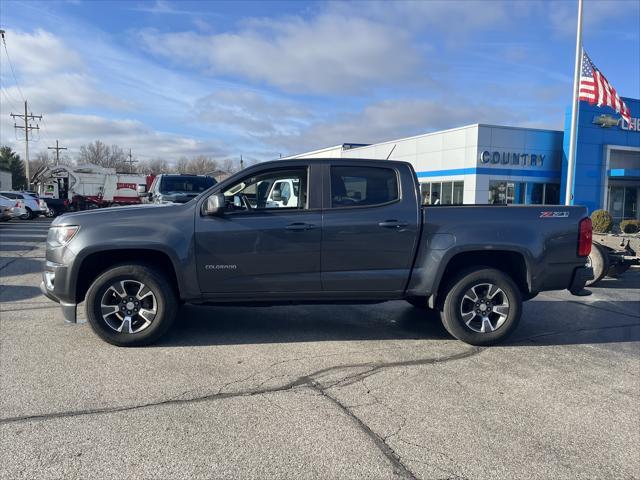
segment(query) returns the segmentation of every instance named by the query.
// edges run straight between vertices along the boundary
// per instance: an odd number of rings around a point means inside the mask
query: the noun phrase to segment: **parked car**
[[[40,213],[48,217],[50,216],[50,214],[48,204],[45,200],[45,199],[39,197],[39,196],[36,192],[28,191],[22,191],[21,193],[27,194],[33,198],[37,201],[40,208],[40,211],[45,213]]]
[[[0,195],[16,200],[23,200],[26,213],[19,218],[25,219],[33,219],[41,215],[45,215],[47,211],[46,203],[45,205],[44,202],[40,203],[40,200],[27,193],[14,191],[0,191]]]
[[[2,220],[7,221],[12,219],[21,217],[27,213],[27,212],[24,206],[24,200],[18,199],[11,199],[5,196],[0,195],[0,209],[2,209]]]
[[[585,265],[591,248],[591,221],[584,206],[421,206],[418,178],[410,163],[394,161],[337,159],[268,161],[251,167],[210,188],[188,203],[162,206],[156,205],[71,213],[55,219],[49,230],[41,291],[61,304],[66,321],[75,321],[77,305],[84,301],[89,325],[104,341],[120,346],[144,345],[158,340],[172,325],[180,302],[256,305],[287,303],[372,303],[404,299],[416,307],[440,310],[444,326],[454,337],[474,345],[491,345],[504,339],[516,329],[522,310],[522,303],[543,291],[568,289],[573,295],[585,295],[584,283],[592,278],[592,269]],[[297,201],[273,207],[267,204],[268,186],[283,180],[295,179],[298,187]]]
[[[197,196],[204,191],[213,186],[217,182],[212,177],[203,175],[173,174],[162,174],[155,177],[148,191],[143,196],[147,198],[146,203],[186,203]]]

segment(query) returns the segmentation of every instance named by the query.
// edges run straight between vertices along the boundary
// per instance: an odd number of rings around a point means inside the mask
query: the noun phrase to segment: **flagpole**
[[[574,76],[570,137],[569,152],[566,183],[565,201],[565,205],[571,205],[573,201],[574,178],[575,172],[575,163],[577,136],[577,129],[579,109],[579,87],[581,70],[582,52],[582,24],[583,0],[578,0],[578,16],[576,40]]]

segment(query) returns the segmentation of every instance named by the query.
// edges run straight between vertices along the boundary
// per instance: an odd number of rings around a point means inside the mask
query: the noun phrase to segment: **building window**
[[[455,204],[459,205],[463,204],[464,190],[464,182],[454,182],[453,185],[453,204]]]
[[[525,204],[529,205],[558,204],[560,195],[560,185],[556,183],[541,183],[531,182],[527,183],[521,182],[511,182],[499,180],[492,180],[489,185],[489,204]]]
[[[463,204],[464,182],[460,181],[452,182],[453,181],[443,182],[426,182],[420,184],[422,203],[424,205],[437,205],[441,204],[445,205],[458,204]]]

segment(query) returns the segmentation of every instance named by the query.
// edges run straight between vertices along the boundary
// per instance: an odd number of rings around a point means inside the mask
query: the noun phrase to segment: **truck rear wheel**
[[[176,294],[171,283],[151,267],[140,264],[115,266],[104,272],[94,280],[88,291],[86,299],[86,311],[88,322],[97,335],[104,340],[114,345],[127,347],[147,345],[155,342],[168,331],[175,319],[177,308]]]
[[[501,271],[489,268],[479,267],[462,273],[451,282],[444,304],[442,315],[443,325],[451,335],[464,342],[473,345],[490,345],[498,343],[510,335],[516,328],[521,316],[522,306],[522,298],[519,289],[510,277]]]

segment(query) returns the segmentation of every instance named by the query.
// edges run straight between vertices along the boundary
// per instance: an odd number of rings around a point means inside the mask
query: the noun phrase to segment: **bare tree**
[[[34,174],[44,166],[49,166],[53,164],[49,156],[49,153],[46,149],[37,153],[34,158],[30,159],[30,171]]]
[[[147,161],[143,161],[137,164],[137,168],[138,172],[146,174],[157,175],[162,173],[166,173],[171,170],[168,163],[165,159],[158,158]]]
[[[123,171],[128,170],[127,156],[123,149],[117,145],[108,146],[99,140],[80,147],[78,158],[78,164],[89,163],[108,168],[114,168],[119,171]]]
[[[203,155],[199,155],[189,160],[188,165],[188,173],[201,175],[211,173],[218,170],[218,166],[217,162],[213,159],[209,157]]]
[[[185,157],[181,157],[176,161],[174,170],[178,173],[182,174],[184,173],[188,173],[189,167],[189,160]]]

